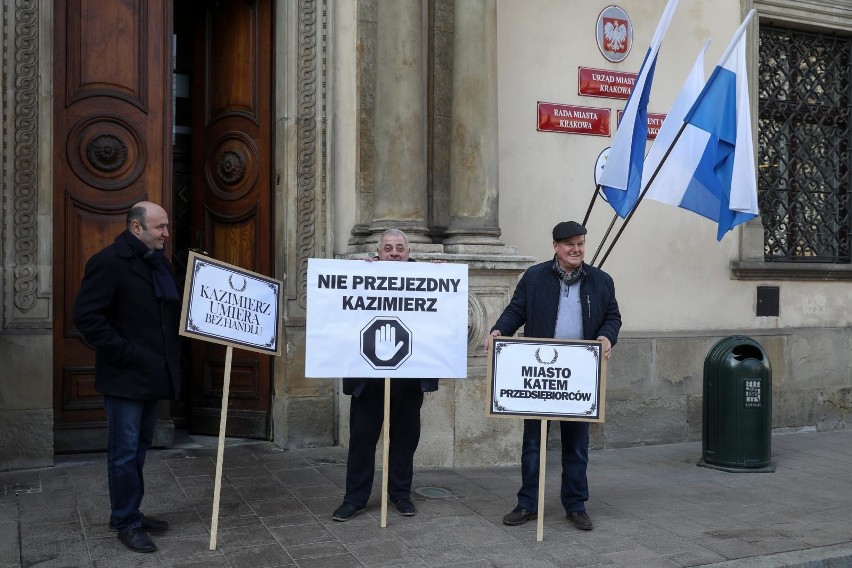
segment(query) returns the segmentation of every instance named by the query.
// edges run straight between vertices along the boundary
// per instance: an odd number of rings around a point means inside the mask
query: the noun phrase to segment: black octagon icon
[[[410,331],[397,317],[375,317],[361,332],[361,354],[370,364],[374,369],[381,370],[396,369],[410,357],[412,350],[412,336]]]

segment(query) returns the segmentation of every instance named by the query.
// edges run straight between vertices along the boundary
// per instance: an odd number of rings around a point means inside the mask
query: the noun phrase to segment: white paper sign
[[[542,419],[570,419],[586,421],[603,421],[605,393],[605,359],[601,355],[601,343],[596,341],[586,341],[498,337],[493,339],[488,364],[488,400],[489,414]]]
[[[466,264],[386,261],[308,259],[307,324],[305,376],[317,378],[352,377],[383,378],[466,378],[467,371],[468,268]]]
[[[180,331],[181,335],[269,354],[280,355],[279,330],[279,311],[282,282],[208,257],[190,253],[188,263]]]

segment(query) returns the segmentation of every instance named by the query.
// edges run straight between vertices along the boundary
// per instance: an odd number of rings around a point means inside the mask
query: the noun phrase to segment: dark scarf
[[[161,250],[150,250],[143,242],[128,231],[124,231],[125,240],[136,255],[142,258],[149,266],[151,270],[153,281],[155,297],[159,299],[174,300],[178,300],[179,298],[175,282],[171,273],[164,255]]]
[[[554,261],[552,269],[566,286],[571,286],[585,276],[585,272],[582,264],[576,269],[570,273],[563,269],[558,262],[558,258],[554,254]]]

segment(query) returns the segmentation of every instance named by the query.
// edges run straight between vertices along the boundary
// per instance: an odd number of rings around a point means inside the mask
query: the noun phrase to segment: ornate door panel
[[[88,257],[111,242],[124,229],[126,212],[131,204],[144,198],[170,208],[170,113],[171,73],[170,3],[163,1],[141,0],[56,0],[54,11],[54,225],[54,400],[55,446],[57,452],[105,448],[105,424],[101,397],[94,389],[94,354],[75,329],[72,318],[73,305]]]
[[[192,146],[191,241],[217,259],[266,275],[272,274],[271,243],[272,239],[271,140],[272,0],[237,2],[184,3],[198,9],[194,48],[195,60],[192,82]],[[271,357],[235,348],[232,361],[227,435],[268,438],[271,400]],[[223,346],[195,341],[192,348],[192,430],[201,433],[218,433],[225,354]]]

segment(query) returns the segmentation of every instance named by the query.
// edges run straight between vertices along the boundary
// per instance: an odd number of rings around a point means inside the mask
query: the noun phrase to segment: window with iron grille
[[[852,38],[763,25],[759,31],[758,122],[758,182],[759,202],[764,231],[764,259],[768,262],[793,262],[850,263],[850,152],[850,62],[852,58]]]

